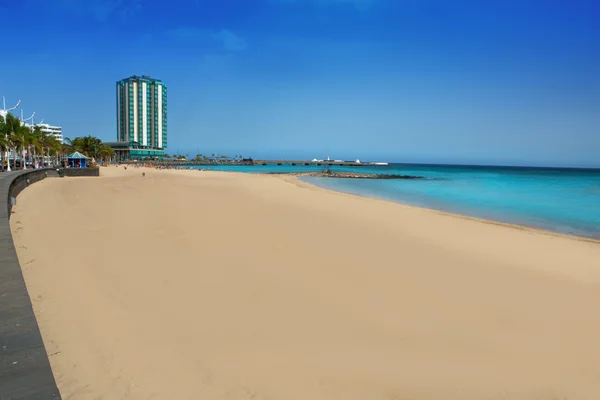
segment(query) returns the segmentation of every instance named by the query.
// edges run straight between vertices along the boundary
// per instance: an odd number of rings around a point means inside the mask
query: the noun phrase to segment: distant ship
[[[321,159],[317,159],[315,158],[310,162],[331,162],[342,163],[345,161],[341,160],[331,160],[329,156],[328,156],[326,160]]]
[[[386,162],[368,162],[364,163],[357,159],[354,161],[332,160],[331,160],[329,156],[328,156],[326,160],[314,158],[311,162],[316,163],[351,163],[367,165],[380,166],[385,166],[390,165]]]

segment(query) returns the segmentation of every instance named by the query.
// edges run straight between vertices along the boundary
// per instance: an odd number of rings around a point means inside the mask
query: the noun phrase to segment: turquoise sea
[[[415,175],[431,178],[426,180],[392,180],[340,179],[305,177],[300,179],[321,187],[357,195],[377,198],[464,215],[533,227],[555,232],[600,239],[600,169],[575,169],[467,166],[391,164],[387,166],[365,167],[328,167],[332,170],[390,174]],[[253,166],[220,166],[207,169],[255,173],[321,171],[324,167],[320,166],[257,165]]]

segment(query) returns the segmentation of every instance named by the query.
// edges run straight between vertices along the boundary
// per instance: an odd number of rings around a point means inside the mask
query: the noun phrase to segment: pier
[[[366,163],[360,163],[348,161],[318,160],[320,161],[294,160],[255,160],[250,164],[259,165],[280,165],[303,166],[308,166],[312,165],[323,166],[352,166],[356,167],[367,166],[374,166],[374,164]]]

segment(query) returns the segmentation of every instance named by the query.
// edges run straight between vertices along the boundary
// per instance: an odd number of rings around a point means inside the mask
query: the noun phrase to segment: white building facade
[[[167,147],[167,88],[163,81],[146,76],[138,76],[134,76],[118,81],[116,85],[117,115],[117,141],[124,143],[133,143],[141,148],[163,150]]]
[[[24,126],[31,128],[39,127],[42,132],[48,135],[53,135],[61,144],[63,143],[62,128],[63,127],[40,123],[31,125],[25,122]],[[0,118],[4,119],[7,113],[3,110],[0,110]]]
[[[39,127],[42,133],[53,136],[62,144],[63,143],[62,128],[58,126],[54,126],[47,124],[35,124],[34,127]]]

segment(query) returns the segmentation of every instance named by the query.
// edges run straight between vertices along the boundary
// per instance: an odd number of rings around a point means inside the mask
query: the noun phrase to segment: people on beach
[[[174,165],[157,164],[153,163],[143,162],[137,163],[130,163],[124,166],[125,171],[127,167],[136,168],[151,168],[159,170],[189,170],[206,171],[211,170],[206,168],[193,168],[188,166]],[[115,164],[116,168],[120,166],[120,164]],[[233,171],[228,171],[231,172]]]

